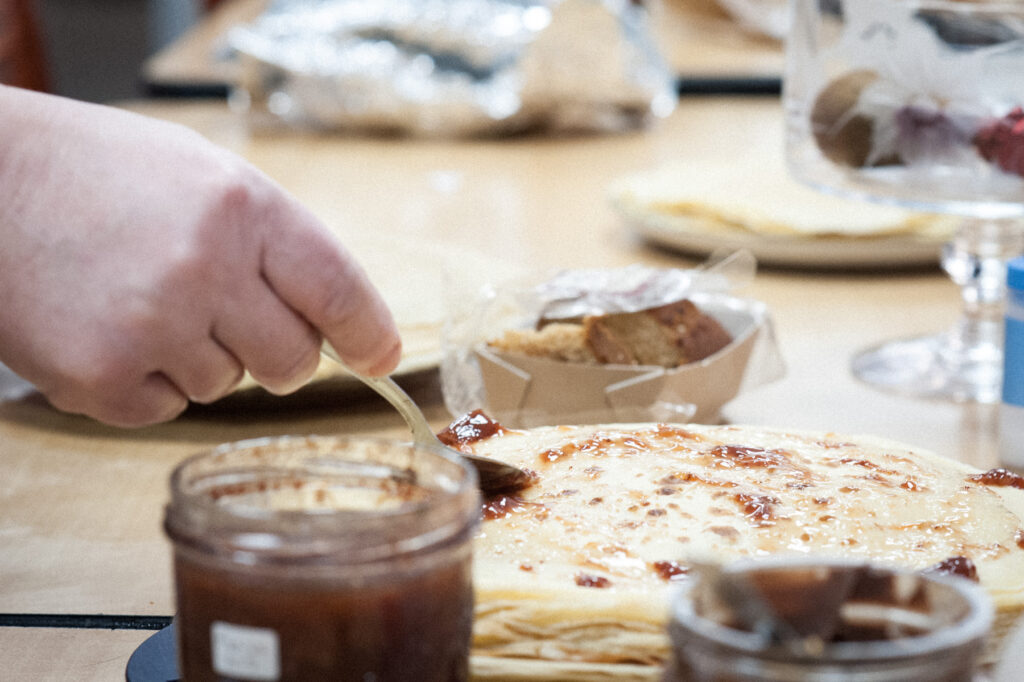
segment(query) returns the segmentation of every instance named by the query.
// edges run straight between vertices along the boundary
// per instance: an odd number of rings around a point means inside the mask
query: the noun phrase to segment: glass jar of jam
[[[373,682],[416,680],[446,682],[468,679],[468,654],[472,622],[471,541],[481,509],[474,470],[463,462],[437,450],[382,440],[335,437],[285,437],[228,444],[184,461],[171,476],[171,498],[166,510],[165,529],[172,542],[177,602],[176,625],[180,673],[187,682],[322,680]]]
[[[974,678],[977,660],[991,625],[992,608],[982,589],[967,579],[955,576],[883,568],[866,564],[826,560],[743,562],[726,568],[695,570],[696,578],[683,587],[673,601],[669,630],[675,654],[664,676],[664,682],[804,682],[830,680],[849,682],[968,682]]]

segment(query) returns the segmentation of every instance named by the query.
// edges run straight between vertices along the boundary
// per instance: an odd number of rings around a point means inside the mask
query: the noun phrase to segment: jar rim
[[[165,530],[173,542],[248,562],[286,562],[294,560],[342,562],[350,564],[372,562],[386,556],[415,553],[465,537],[478,522],[480,506],[476,472],[466,461],[440,449],[371,436],[325,435],[264,437],[225,443],[183,459],[169,477],[171,497],[165,509]],[[339,483],[351,480],[384,481],[421,490],[422,494],[408,503],[401,502],[386,508],[266,508],[253,504],[233,505],[224,499],[233,491],[261,493],[280,490],[287,484],[299,490],[306,482],[324,479]]]
[[[953,651],[981,640],[989,633],[994,613],[991,603],[983,589],[964,578],[871,564],[863,561],[821,558],[809,559],[788,557],[780,559],[763,559],[737,563],[740,571],[747,567],[759,567],[769,569],[866,566],[899,575],[914,575],[922,580],[946,586],[963,597],[966,605],[966,614],[947,626],[922,634],[891,640],[833,642],[826,645],[827,655],[819,657],[809,656],[803,658],[788,649],[769,649],[761,635],[727,626],[698,614],[689,595],[700,582],[690,581],[682,585],[673,598],[671,627],[687,630],[706,641],[727,648],[740,655],[774,659],[773,653],[781,655],[795,663],[808,662],[848,663],[853,661],[880,662],[919,658],[945,650]]]

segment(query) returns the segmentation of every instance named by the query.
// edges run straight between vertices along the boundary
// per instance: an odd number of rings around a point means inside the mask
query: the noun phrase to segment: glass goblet
[[[857,355],[851,364],[855,376],[871,385],[911,396],[982,402],[998,402],[1002,367],[1002,325],[1006,260],[1024,251],[1024,3],[1011,1],[901,0],[792,0],[783,94],[786,122],[786,157],[792,175],[821,191],[957,217],[959,225],[943,250],[942,265],[961,290],[964,311],[953,328],[930,336],[888,342]]]

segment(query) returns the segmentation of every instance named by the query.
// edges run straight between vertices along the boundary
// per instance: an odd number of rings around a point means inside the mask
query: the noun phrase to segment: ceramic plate
[[[663,215],[633,210],[622,204],[615,204],[631,230],[645,240],[655,245],[688,254],[704,256],[721,249],[749,249],[761,264],[776,267],[811,269],[883,269],[936,266],[939,262],[944,239],[936,235],[908,233],[874,236],[835,236],[763,235],[736,229],[709,230],[698,220],[684,216]]]

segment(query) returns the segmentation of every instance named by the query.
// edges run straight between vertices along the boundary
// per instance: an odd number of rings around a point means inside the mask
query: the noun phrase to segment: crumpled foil
[[[646,23],[649,15],[641,4],[617,0],[275,0],[254,23],[232,29],[226,39],[238,58],[241,76],[234,98],[251,114],[297,126],[441,136],[471,136],[541,130],[599,132],[633,129],[672,112],[676,102],[674,78],[658,51]]]

